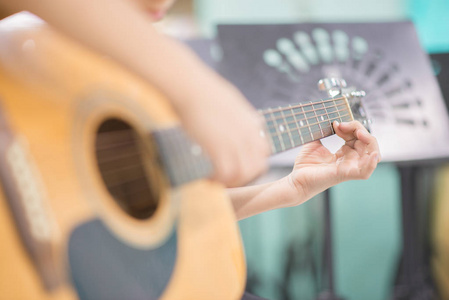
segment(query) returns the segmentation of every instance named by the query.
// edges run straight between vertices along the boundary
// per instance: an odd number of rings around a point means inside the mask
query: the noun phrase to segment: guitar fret
[[[339,105],[339,106],[343,106],[345,108],[342,110],[346,110],[349,112],[344,116],[347,117],[343,120],[342,118],[342,121],[349,121],[353,120],[352,113],[351,114],[351,109],[348,102],[347,101],[337,100],[341,102]]]
[[[303,111],[306,118],[306,121],[307,127],[309,131],[312,141],[314,140],[314,136],[313,136],[312,132],[308,119],[309,119],[307,115],[307,113],[304,108],[304,107],[305,106],[301,107]]]
[[[321,130],[323,138],[330,135],[334,133],[333,132],[331,128],[332,126],[333,125],[329,124],[330,126],[327,125],[329,118],[329,117],[326,110],[325,111],[325,106],[323,103],[319,103],[317,104],[319,115],[320,117],[318,121],[319,121],[320,130]]]
[[[285,117],[284,111],[282,110],[281,109],[281,114],[285,122],[285,126],[290,143],[290,147],[294,147],[295,146],[291,133],[290,129],[288,125],[288,123]]]
[[[335,99],[333,102],[339,117],[340,121],[341,123],[342,121],[341,116],[337,105]]]
[[[280,150],[283,151],[285,150],[285,146],[282,139],[278,129],[278,125],[272,109],[270,107],[269,112],[271,116],[276,133],[279,143],[279,144],[281,148]]]
[[[334,107],[333,103],[329,102],[328,101],[325,105],[325,108],[328,116],[329,124],[329,125],[332,129],[333,132],[333,128],[332,124],[335,120],[335,118],[331,115],[334,114],[335,114],[332,110]]]
[[[321,134],[321,137],[324,137],[324,134],[321,126],[321,122],[318,119],[317,110],[315,108],[315,104],[311,105],[313,106],[313,110],[315,114],[318,124]]]
[[[211,174],[212,174],[212,164],[208,157],[207,157],[202,154],[201,147],[191,142],[181,128],[175,127],[152,132],[153,136],[159,149],[160,157],[165,168],[171,184],[175,187],[200,178],[204,178]]]
[[[293,109],[290,104],[289,106],[290,110],[294,119],[296,127],[296,129],[300,138],[300,144],[296,145],[296,146],[304,144],[304,140],[303,139],[298,125],[298,121],[295,114],[294,114]]]
[[[321,103],[322,107],[321,110],[323,113],[321,116],[321,120],[323,124],[324,128],[323,130],[324,136],[328,136],[333,134],[334,132],[332,126],[332,125],[329,121],[329,116],[323,103]]]
[[[348,104],[346,98],[336,98],[316,101],[305,104],[290,105],[286,107],[281,107],[273,109],[268,109],[262,112],[267,125],[267,133],[271,139],[271,145],[273,153],[277,153],[324,137],[333,134],[332,122],[338,120],[341,122],[346,121],[351,121],[353,118]],[[199,178],[204,178],[212,173],[212,165],[209,159],[201,154],[201,148],[189,140],[184,132],[179,128],[172,128],[167,130],[155,131],[153,135],[159,148],[161,159],[167,171],[171,184],[175,187]]]
[[[303,144],[329,136],[335,133],[332,124],[335,121],[343,122],[352,120],[352,115],[346,98],[341,97],[339,98],[332,98],[293,105],[289,105],[285,107],[271,108],[267,109],[262,112],[267,124],[267,131],[271,138],[271,145],[274,153],[284,151]]]

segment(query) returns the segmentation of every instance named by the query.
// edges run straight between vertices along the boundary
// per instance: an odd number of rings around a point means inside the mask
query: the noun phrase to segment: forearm
[[[199,83],[222,80],[208,68],[188,49],[181,44],[156,32],[148,16],[130,1],[116,0],[74,0],[42,0],[38,1],[30,0],[21,0],[9,1],[1,0],[1,4],[9,11],[28,10],[42,18],[65,34],[100,53],[108,56],[133,72],[139,75],[162,91],[175,105],[178,110],[183,109],[183,98],[196,99],[200,88],[210,88]]]
[[[237,219],[240,220],[269,210],[297,205],[304,202],[309,199],[301,193],[299,193],[289,180],[288,176],[276,181],[264,184],[237,188],[228,189],[228,194],[231,200]]]
[[[182,127],[192,139],[200,145],[213,163],[214,171],[211,177],[229,186],[240,186],[251,180],[265,170],[269,146],[266,140],[260,139],[259,135],[263,127],[263,119],[236,88],[200,61],[193,52],[180,43],[156,32],[152,25],[152,18],[145,13],[146,9],[129,0],[16,0],[0,0],[0,6],[9,11],[28,10],[37,15],[62,32],[103,55],[108,56],[161,91],[169,100],[178,114]],[[245,160],[245,166],[239,163]],[[246,143],[251,146],[242,147]]]

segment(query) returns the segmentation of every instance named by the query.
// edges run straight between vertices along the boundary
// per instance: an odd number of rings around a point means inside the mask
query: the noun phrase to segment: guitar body
[[[171,186],[162,165],[152,132],[179,125],[177,117],[169,104],[159,92],[105,58],[100,57],[65,38],[45,25],[40,25],[0,28],[0,177],[1,183],[0,216],[0,239],[3,245],[0,260],[0,294],[7,299],[241,299],[246,276],[245,263],[239,233],[231,205],[222,186],[208,180],[197,180],[175,187]],[[128,146],[137,154],[126,159]],[[119,155],[114,151],[122,146]],[[127,180],[121,183],[122,174]]]
[[[433,205],[432,220],[432,254],[431,258],[433,277],[438,287],[441,299],[449,300],[449,234],[448,236],[449,220],[448,216],[449,212],[449,188],[448,184],[449,180],[449,167],[445,166],[439,170],[439,173],[437,177],[435,197]]]

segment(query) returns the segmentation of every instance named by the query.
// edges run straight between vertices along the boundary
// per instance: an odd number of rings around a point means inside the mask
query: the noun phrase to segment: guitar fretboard
[[[272,153],[278,153],[333,134],[332,122],[337,121],[342,122],[354,120],[346,97],[340,97],[321,100],[284,107],[272,108],[259,111],[265,118],[267,131],[272,148]],[[192,142],[179,126],[152,132],[157,143],[161,159],[173,187],[198,179],[206,177],[212,173],[212,163],[202,152],[200,147]]]
[[[336,121],[340,122],[353,121],[353,116],[346,97],[331,98],[282,107],[259,110],[265,119],[267,132],[271,141],[271,145],[273,154],[288,150],[302,145],[334,134],[332,123]]]

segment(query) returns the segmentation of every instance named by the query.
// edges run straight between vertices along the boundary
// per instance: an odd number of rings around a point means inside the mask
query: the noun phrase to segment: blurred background
[[[331,189],[332,211],[332,224],[336,293],[345,299],[379,300],[392,298],[394,287],[398,285],[403,246],[403,238],[401,194],[401,168],[392,163],[382,163],[369,180],[345,183]],[[217,23],[280,23],[313,22],[374,22],[410,20],[414,23],[423,49],[430,54],[449,52],[449,0],[367,0],[363,1],[349,0],[334,1],[330,0],[245,0],[179,0],[165,20],[158,24],[164,31],[181,39],[204,38],[214,38]],[[270,299],[316,299],[326,285],[323,278],[323,194],[298,207],[272,211],[241,221],[240,226],[245,247],[248,266],[248,290],[256,295]],[[413,168],[414,184],[412,192],[416,199],[411,219],[416,225],[416,238],[423,265],[422,281],[434,289],[434,280],[429,269],[432,253],[431,241],[436,204],[443,196],[437,197],[439,173],[444,171],[444,163],[432,164]],[[289,173],[290,168],[273,167],[265,179],[274,179]],[[424,295],[414,297],[404,295],[403,299],[431,299]]]

